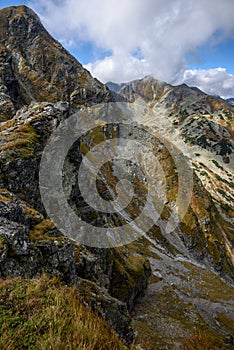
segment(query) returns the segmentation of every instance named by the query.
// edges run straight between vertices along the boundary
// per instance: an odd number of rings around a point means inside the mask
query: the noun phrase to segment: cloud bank
[[[215,68],[217,69],[197,70],[185,70],[182,76],[176,83],[185,83],[190,86],[195,86],[208,94],[213,95],[219,95],[224,98],[234,97],[234,75],[228,74],[225,68]]]
[[[188,70],[187,63],[185,58],[189,53],[194,52],[211,40],[218,42],[234,33],[234,23],[233,19],[234,7],[233,0],[133,0],[77,0],[39,0],[30,1],[30,5],[41,15],[42,20],[49,31],[58,39],[64,43],[78,43],[84,41],[92,42],[94,46],[111,52],[110,56],[88,63],[86,67],[98,78],[104,82],[111,80],[115,82],[129,81],[150,74],[161,80],[171,83],[184,82],[198,86],[208,92],[212,91],[224,97],[234,96],[234,76],[227,73],[226,68],[221,68],[206,70]]]

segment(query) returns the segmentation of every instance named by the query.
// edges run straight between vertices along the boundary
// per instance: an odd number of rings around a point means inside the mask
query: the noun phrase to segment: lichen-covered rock
[[[147,285],[150,270],[147,264],[147,259],[142,257],[129,271],[122,290],[121,296],[114,292],[114,285],[118,285],[119,277],[117,269],[113,267],[113,259],[118,263],[119,272],[125,269],[124,265],[128,263],[128,270],[132,265],[126,258],[122,259],[120,254],[116,250],[96,249],[89,249],[78,245],[73,241],[63,236],[49,219],[45,219],[41,214],[7,190],[0,188],[0,278],[20,277],[32,278],[39,277],[43,274],[50,276],[58,276],[64,283],[78,286],[82,300],[107,321],[116,331],[122,339],[129,343],[133,341],[134,335],[128,310],[136,298]],[[136,268],[139,272],[134,274]]]
[[[133,330],[130,326],[131,322],[127,308],[125,303],[120,301],[116,298],[110,296],[105,289],[101,288],[94,283],[90,281],[82,279],[79,279],[77,285],[82,300],[102,317],[108,321],[109,323],[116,331],[128,344],[132,342],[134,338],[134,334]]]
[[[15,111],[16,113],[15,107],[12,101],[10,96],[7,93],[7,88],[4,84],[1,78],[0,80],[0,109],[1,113],[0,118],[0,122],[9,119],[10,116],[14,115]],[[1,57],[0,59],[1,61]]]
[[[43,274],[59,276],[63,283],[77,285],[84,302],[105,318],[126,342],[132,342],[133,336],[128,310],[132,309],[137,298],[142,295],[147,285],[151,270],[149,258],[155,275],[150,278],[154,289],[164,279],[162,286],[169,284],[171,292],[177,282],[176,297],[181,298],[181,289],[190,299],[190,293],[198,289],[189,282],[184,283],[188,263],[197,267],[196,273],[207,269],[210,273],[202,275],[202,280],[211,276],[210,272],[213,268],[223,277],[233,279],[233,205],[232,201],[233,182],[233,172],[224,168],[214,158],[212,162],[221,172],[217,175],[213,168],[195,160],[186,144],[194,147],[191,137],[191,126],[194,132],[195,145],[199,150],[225,157],[225,164],[229,164],[233,143],[230,137],[233,133],[233,109],[224,103],[186,86],[173,87],[150,78],[119,86],[121,90],[113,95],[100,83],[96,80],[45,31],[38,18],[31,9],[21,6],[0,10],[0,183],[0,278],[16,277],[38,277]],[[104,105],[100,113],[96,105],[96,115],[91,112],[91,117],[101,124],[77,140],[70,149],[64,162],[63,175],[63,189],[69,204],[78,215],[96,228],[108,224],[112,227],[123,226],[128,222],[135,231],[134,220],[144,207],[147,196],[147,184],[139,166],[148,164],[150,174],[157,188],[157,195],[165,204],[158,222],[149,229],[141,230],[142,236],[138,241],[119,248],[105,249],[83,247],[60,233],[44,210],[39,191],[39,169],[42,153],[53,131],[78,108],[86,111],[89,118],[90,104],[110,101],[113,96],[132,102],[140,98],[145,111],[131,119],[132,113],[125,115],[115,109],[120,121],[128,119],[130,126],[108,125],[101,119],[106,111]],[[91,208],[85,201],[78,185],[78,172],[83,157],[97,144],[121,136],[131,141],[138,140],[149,148],[149,154],[140,156],[136,164],[123,160],[119,162],[134,190],[134,200],[119,213],[104,213]],[[202,182],[194,175],[191,197],[187,212],[172,232],[167,232],[166,226],[173,209],[180,207],[176,201],[180,182],[175,160],[181,151],[172,145],[172,136],[178,140],[183,152],[192,159],[192,165],[201,179],[203,175],[216,180],[212,186],[205,182],[206,191]],[[100,178],[96,183],[100,196],[106,200],[112,200],[117,193],[118,171],[113,162],[109,161],[100,168]],[[158,130],[170,140],[166,143],[144,132],[142,125],[147,125]],[[165,179],[165,192],[160,185],[160,177],[153,165],[156,155]],[[177,306],[170,302],[171,293],[167,294],[165,289],[166,313],[170,314],[169,306],[176,312]],[[184,313],[184,302],[178,306],[179,315]],[[207,131],[205,137],[200,138],[203,127]],[[214,190],[221,182],[223,187]],[[144,113],[149,106],[150,113]],[[156,213],[151,212],[147,219]],[[184,327],[188,324],[184,318]],[[194,296],[193,305],[197,301]],[[169,153],[173,147],[174,153]]]
[[[116,250],[112,257],[113,263],[112,269],[112,273],[110,277],[110,293],[115,297],[123,301],[127,304],[128,308],[131,309],[134,305],[135,300],[142,295],[147,286],[148,282],[151,272],[151,268],[148,260],[145,259],[143,252],[140,253],[135,251],[128,246],[126,247],[122,247]]]
[[[18,199],[14,195],[10,198],[16,202],[10,202],[1,195],[0,200],[0,227],[1,251],[1,258],[0,278],[6,278],[19,276],[28,277],[38,277],[42,274],[45,273],[51,276],[55,275],[60,276],[63,281],[70,284],[72,280],[77,277],[76,273],[74,257],[74,243],[63,237],[55,228],[53,224],[49,219],[45,220],[42,215],[26,204]],[[1,194],[7,191],[1,190]]]
[[[1,135],[0,142],[0,163],[1,167],[0,182],[0,187],[7,188],[13,192],[17,192],[18,196],[32,204],[35,208],[42,210],[40,199],[38,178],[40,161],[42,153],[50,135],[59,123],[69,116],[69,106],[66,102],[61,102],[54,105],[49,103],[33,104],[18,111],[16,115],[11,120],[1,123],[0,128]]]

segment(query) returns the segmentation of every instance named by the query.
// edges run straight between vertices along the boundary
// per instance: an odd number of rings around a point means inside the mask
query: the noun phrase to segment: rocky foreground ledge
[[[57,41],[52,38],[42,25],[37,15],[30,9],[24,6],[6,8],[0,11],[0,156],[0,275],[2,279],[15,277],[38,278],[43,274],[50,276],[57,276],[66,284],[77,286],[83,301],[109,322],[123,340],[129,343],[133,341],[134,335],[128,310],[133,306],[135,300],[146,288],[150,270],[149,262],[143,255],[127,248],[105,250],[101,249],[89,249],[78,245],[61,234],[46,215],[40,199],[38,177],[41,155],[48,139],[54,129],[74,111],[92,104],[111,101],[113,97],[107,87],[92,77]]]
[[[123,340],[129,343],[133,341],[134,335],[128,310],[132,308],[136,298],[140,296],[146,287],[150,271],[150,266],[147,258],[130,247],[124,247],[117,249],[104,249],[86,248],[77,244],[59,232],[49,218],[45,218],[42,204],[40,200],[38,178],[40,158],[44,143],[55,123],[65,118],[68,112],[67,105],[54,105],[47,103],[33,105],[18,112],[16,116],[10,120],[1,124],[0,128],[2,137],[1,141],[0,212],[0,278],[20,277],[31,278],[38,278],[43,274],[59,277],[66,284],[77,286],[83,301],[109,322]]]
[[[38,279],[45,274],[50,278],[58,278],[63,285],[76,286],[80,300],[107,321],[126,343],[132,343],[135,330],[155,347],[173,348],[175,341],[179,347],[184,338],[189,337],[195,331],[197,341],[202,341],[200,331],[211,337],[213,347],[232,348],[233,342],[232,338],[234,313],[233,308],[233,173],[230,168],[233,148],[233,108],[188,86],[173,87],[148,78],[122,86],[121,90],[112,92],[104,85],[95,79],[45,30],[36,14],[25,6],[7,8],[0,11],[0,278],[5,279],[18,277]],[[148,165],[150,170],[154,169],[153,159],[157,156],[165,177],[167,193],[159,225],[155,225],[142,235],[140,239],[122,247],[108,249],[88,248],[78,244],[59,232],[46,213],[41,200],[39,188],[39,168],[43,151],[53,131],[76,111],[87,110],[96,104],[110,102],[116,99],[123,101],[137,102],[154,113],[140,115],[138,122],[158,131],[176,142],[167,147],[153,138],[144,139],[152,154],[154,158],[137,159],[137,165]],[[122,162],[126,169],[130,169],[131,180],[138,196],[136,202],[130,205],[122,217],[112,215],[105,217],[96,215],[84,205],[75,181],[82,157],[96,144],[106,141],[110,133],[119,138],[118,130],[109,130],[104,121],[94,133],[78,141],[70,151],[64,164],[64,187],[69,203],[74,210],[80,209],[86,220],[97,226],[108,222],[112,227],[125,224],[126,215],[134,219],[144,205],[144,201],[147,196],[146,183],[135,165]],[[176,200],[180,179],[170,150],[178,151],[181,144],[193,172],[193,185],[188,210],[175,230],[168,235],[164,228],[176,205]],[[98,187],[101,198],[110,199],[110,189],[114,190],[116,182],[111,163],[102,168],[107,182],[99,182]],[[129,141],[145,138],[141,128],[137,130],[130,119],[131,128],[127,130]],[[130,315],[134,318],[134,331]],[[156,171],[152,177],[156,179],[158,175]]]

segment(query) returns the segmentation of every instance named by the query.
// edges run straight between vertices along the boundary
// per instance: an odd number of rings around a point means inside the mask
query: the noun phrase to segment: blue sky
[[[234,39],[229,38],[216,45],[210,45],[207,43],[199,48],[199,50],[194,52],[187,56],[188,63],[190,68],[194,68],[198,69],[201,68],[206,69],[220,67],[225,67],[229,73],[234,74]]]
[[[175,85],[183,82],[193,86],[197,86],[204,91],[211,94],[216,94],[226,98],[234,96],[234,22],[233,18],[234,8],[234,0],[118,0],[58,0],[27,0],[23,1],[11,0],[0,0],[0,7],[24,4],[30,6],[37,12],[48,31],[58,40],[96,77],[104,82],[111,80],[117,82],[130,81],[150,74],[159,79]]]

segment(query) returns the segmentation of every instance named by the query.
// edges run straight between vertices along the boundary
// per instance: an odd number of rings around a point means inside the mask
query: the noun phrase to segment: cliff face
[[[222,344],[232,333],[233,307],[230,301],[233,295],[233,210],[232,161],[233,109],[225,103],[186,86],[174,87],[149,78],[115,87],[113,94],[102,84],[95,79],[57,42],[46,31],[33,11],[23,6],[8,8],[0,11],[0,134],[0,277],[5,278],[17,276],[38,277],[45,272],[48,276],[58,275],[63,282],[77,286],[84,302],[105,318],[126,342],[132,342],[134,335],[128,310],[132,310],[134,323],[141,336],[149,337],[154,346],[171,346],[189,335],[194,328],[199,331],[206,327],[212,338]],[[91,120],[97,126],[75,141],[69,151],[63,165],[63,190],[69,204],[75,213],[94,227],[123,227],[122,233],[135,235],[138,239],[122,247],[105,249],[85,247],[63,235],[48,217],[42,203],[39,188],[39,170],[42,154],[52,133],[77,111],[76,125],[69,134]],[[96,187],[102,199],[112,202],[118,194],[118,175],[125,175],[134,190],[133,199],[125,208],[114,213],[106,213],[93,209],[85,202],[77,181],[81,163],[93,148],[114,139],[117,147],[113,154],[119,156],[121,143],[131,152],[131,143],[137,140],[141,145],[134,161],[128,159],[128,154],[117,161],[104,159],[96,179]],[[135,220],[141,213],[148,199],[148,183],[154,203],[162,205],[162,211],[157,224],[147,226],[158,213],[149,206],[142,225],[135,225]],[[193,176],[190,201],[185,205],[186,197],[179,189],[181,184],[181,168],[187,164]],[[166,230],[168,220],[176,210],[187,205],[187,211],[171,233]],[[110,102],[114,97],[119,100],[132,102],[124,112],[125,106],[108,104],[95,105],[101,102]],[[138,307],[133,307],[147,286],[152,269],[150,285],[145,297]],[[118,121],[106,120],[105,115],[108,108]],[[180,154],[187,161],[180,164]],[[57,159],[51,159],[51,164],[56,165]],[[182,197],[177,201],[178,191]]]
[[[128,311],[133,305],[135,299],[147,285],[147,281],[150,274],[150,267],[146,257],[138,254],[133,264],[127,262],[131,251],[121,252],[116,250],[88,249],[61,235],[47,216],[41,201],[39,189],[39,167],[42,153],[51,134],[58,125],[78,109],[97,103],[110,101],[112,96],[108,89],[93,77],[57,42],[49,35],[34,12],[25,6],[7,8],[0,11],[0,123],[1,141],[0,150],[1,156],[0,189],[0,278],[20,277],[38,277],[45,272],[48,276],[58,275],[63,282],[77,286],[82,300],[108,322],[127,343],[132,342],[134,335]],[[115,287],[118,283],[118,270],[126,271],[126,281],[120,297],[115,292]]]
[[[40,101],[55,102],[63,100],[68,102],[70,106],[76,107],[89,104],[93,102],[96,103],[110,100],[110,95],[107,88],[97,80],[91,77],[88,71],[83,68],[80,63],[64,49],[61,44],[54,40],[42,25],[37,15],[30,9],[24,6],[7,8],[0,11],[1,24],[0,25],[0,51],[1,59],[0,63],[1,121],[11,118],[16,110],[32,101],[42,102]]]
[[[45,273],[50,276],[59,276],[61,281],[78,287],[82,299],[100,315],[106,319],[109,323],[126,342],[132,342],[134,333],[132,329],[128,310],[132,308],[136,298],[141,295],[146,286],[151,271],[147,257],[130,249],[104,249],[86,248],[77,244],[72,240],[63,236],[56,228],[52,221],[47,217],[41,201],[38,180],[41,155],[47,140],[55,126],[67,117],[68,109],[67,104],[51,104],[46,102],[26,107],[18,112],[14,118],[1,124],[1,150],[0,201],[0,278],[6,278],[19,276],[34,278]],[[68,177],[74,176],[67,167],[66,173]],[[77,159],[75,154],[70,160],[76,163]],[[121,283],[120,275],[125,278]],[[133,255],[134,261],[130,262]]]

